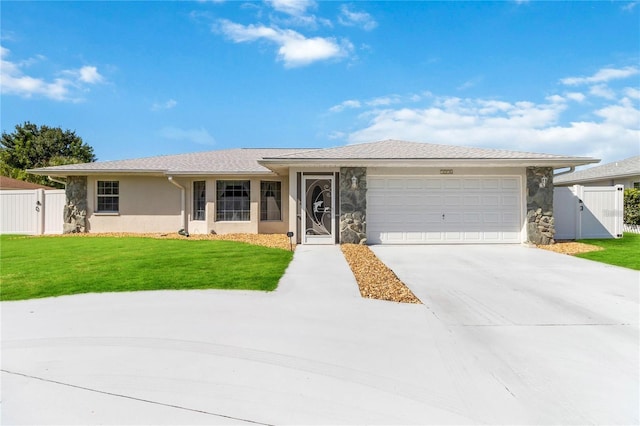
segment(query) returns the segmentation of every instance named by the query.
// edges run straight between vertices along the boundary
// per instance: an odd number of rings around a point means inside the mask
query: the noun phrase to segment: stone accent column
[[[554,225],[553,208],[553,194],[554,190],[553,181],[553,168],[547,167],[529,167],[526,169],[527,191],[527,240],[531,243],[543,245],[553,244],[555,231]],[[544,187],[540,187],[545,179]]]
[[[87,210],[87,176],[68,176],[66,182],[66,202],[63,213],[64,217],[63,234],[76,233],[83,233],[87,231],[87,224],[86,220]]]
[[[339,192],[340,204],[340,243],[366,244],[366,193],[367,189],[366,180],[366,168],[362,167],[341,167],[340,172]],[[355,187],[353,180],[354,176],[356,180]]]

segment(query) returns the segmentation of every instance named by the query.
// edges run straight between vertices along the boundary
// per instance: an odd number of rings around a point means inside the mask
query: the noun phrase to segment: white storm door
[[[317,176],[303,176],[302,201],[302,208],[303,244],[335,244],[335,221],[334,206],[335,202],[334,191],[334,176],[324,175]]]

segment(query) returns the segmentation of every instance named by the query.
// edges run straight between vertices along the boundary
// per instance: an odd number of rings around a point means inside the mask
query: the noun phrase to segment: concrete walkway
[[[270,293],[239,291],[164,291],[83,295],[2,303],[1,420],[3,424],[473,424],[638,423],[638,368],[629,361],[638,353],[638,323],[594,331],[585,327],[459,327],[434,315],[436,305],[409,305],[362,299],[338,247],[299,247],[277,291]],[[558,266],[546,273],[569,282],[576,270],[575,259],[549,252]],[[620,308],[637,318],[638,306],[635,287],[630,294],[616,291]],[[458,266],[447,264],[454,271],[477,267],[461,246]],[[518,246],[497,254],[504,265],[521,260]],[[602,265],[584,261],[579,266],[584,276],[601,277],[594,271]],[[594,281],[578,290],[598,293],[610,283]],[[615,268],[609,276],[612,281],[620,280]],[[430,262],[446,264],[433,253]],[[606,348],[593,340],[605,338]],[[532,316],[541,311],[526,306]],[[537,299],[534,305],[555,300]]]

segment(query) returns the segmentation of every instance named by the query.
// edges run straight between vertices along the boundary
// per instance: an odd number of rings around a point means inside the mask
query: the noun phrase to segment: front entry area
[[[334,207],[335,203],[334,186],[334,177],[327,175],[305,175],[302,180],[302,212],[303,244],[335,244],[335,222]]]

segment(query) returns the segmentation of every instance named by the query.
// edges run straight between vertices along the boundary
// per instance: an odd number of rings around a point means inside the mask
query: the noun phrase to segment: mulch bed
[[[570,241],[556,241],[556,244],[546,245],[537,245],[536,247],[546,250],[569,255],[573,255],[583,253],[603,250],[603,248],[596,246],[578,242]]]
[[[340,247],[357,281],[362,297],[367,298],[406,303],[422,304],[422,303],[400,279],[396,276],[394,272],[378,259],[376,255],[366,245],[344,244]]]
[[[283,234],[226,234],[222,235],[214,234],[192,234],[188,237],[183,236],[176,233],[82,233],[76,234],[52,235],[46,237],[114,237],[118,238],[127,237],[141,237],[161,239],[207,240],[219,240],[240,242],[272,248],[276,248],[290,250],[290,245],[289,238]],[[295,249],[295,242],[292,247]]]

